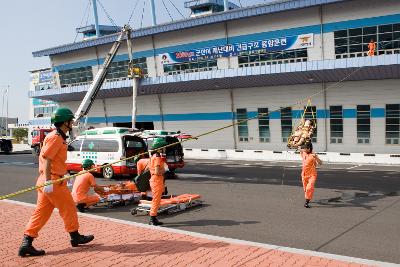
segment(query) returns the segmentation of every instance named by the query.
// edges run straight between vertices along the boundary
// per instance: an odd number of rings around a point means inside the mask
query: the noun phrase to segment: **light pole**
[[[5,90],[2,95],[2,102],[1,117],[1,134],[3,137],[4,133],[4,104]]]
[[[7,92],[7,97],[6,104],[7,102],[6,107],[6,137],[8,133],[8,102],[9,96],[8,98],[9,94],[9,84],[7,87],[6,94]]]

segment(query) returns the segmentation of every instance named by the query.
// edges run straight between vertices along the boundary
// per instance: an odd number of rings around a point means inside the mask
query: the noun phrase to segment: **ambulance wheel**
[[[114,172],[112,166],[107,166],[102,169],[103,177],[106,179],[112,179],[114,175]]]
[[[135,209],[131,209],[131,215],[136,215],[137,214],[137,210]]]

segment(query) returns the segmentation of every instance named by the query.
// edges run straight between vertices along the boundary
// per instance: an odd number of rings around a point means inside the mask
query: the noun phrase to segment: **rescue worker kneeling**
[[[152,199],[150,211],[150,220],[149,224],[158,226],[163,224],[162,222],[158,221],[157,216],[158,209],[160,208],[161,199],[164,189],[164,178],[166,158],[161,153],[165,154],[165,150],[164,146],[169,144],[162,138],[156,138],[153,143],[153,150],[156,150],[156,152],[151,158],[149,162],[149,168],[151,175],[150,181],[150,185],[152,193]]]
[[[99,196],[95,195],[88,195],[91,186],[97,191],[102,191],[104,188],[97,186],[95,179],[92,173],[87,172],[77,176],[75,179],[72,191],[72,196],[76,205],[77,209],[81,212],[85,212],[85,209],[98,203],[100,200]],[[95,167],[93,161],[89,159],[84,159],[81,166],[84,171],[92,169]]]
[[[42,185],[45,183],[52,182],[42,187],[37,189],[38,195],[36,207],[24,231],[24,237],[18,253],[19,256],[24,257],[28,255],[33,256],[45,255],[45,251],[35,249],[32,245],[33,239],[37,237],[39,232],[51,216],[54,208],[58,208],[60,215],[64,222],[65,230],[69,233],[71,238],[70,242],[73,247],[90,242],[94,239],[93,235],[84,236],[78,232],[79,228],[78,218],[76,208],[73,199],[65,181],[53,182],[60,178],[67,173],[67,164],[66,166],[67,152],[66,133],[72,129],[74,114],[68,108],[59,108],[52,114],[51,121],[57,129],[48,134],[44,140],[39,159],[39,175],[36,185]]]

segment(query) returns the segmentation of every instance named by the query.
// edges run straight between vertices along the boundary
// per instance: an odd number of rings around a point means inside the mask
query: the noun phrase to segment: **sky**
[[[18,0],[2,1],[0,12],[1,39],[0,44],[1,57],[0,72],[0,117],[7,114],[6,105],[8,98],[8,117],[17,117],[20,123],[27,123],[29,114],[29,100],[28,96],[29,84],[29,71],[37,69],[50,67],[50,62],[48,57],[33,58],[32,52],[68,43],[72,43],[76,37],[76,28],[94,23],[92,8],[88,5],[91,0],[38,0],[34,1]],[[150,0],[100,0],[101,4],[115,23],[120,26],[126,24],[133,10],[133,15],[130,25],[135,29],[151,25]],[[157,23],[163,23],[171,21],[171,16],[175,21],[189,16],[190,11],[184,8],[184,0],[155,0],[157,19]],[[253,5],[271,1],[269,0],[232,0],[234,4],[245,6]],[[102,7],[98,3],[99,24],[111,24]],[[9,86],[8,96],[5,89]],[[76,40],[82,40],[79,35]]]

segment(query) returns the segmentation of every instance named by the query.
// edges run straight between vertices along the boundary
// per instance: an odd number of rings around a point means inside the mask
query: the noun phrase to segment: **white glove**
[[[52,193],[53,191],[53,184],[50,184],[43,187],[43,192],[46,193]]]

